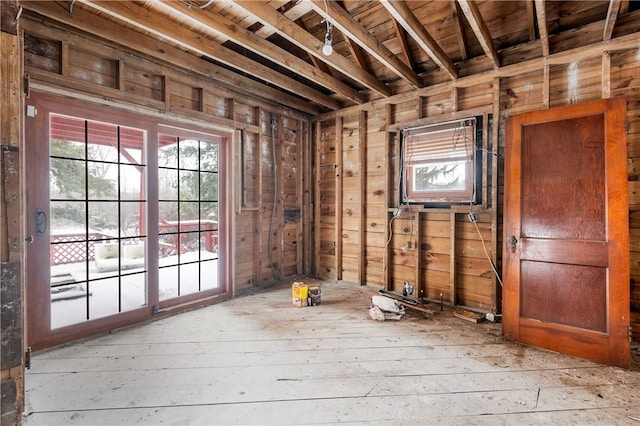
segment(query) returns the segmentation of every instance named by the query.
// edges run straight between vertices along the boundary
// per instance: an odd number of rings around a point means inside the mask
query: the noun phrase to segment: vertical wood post
[[[314,192],[313,187],[313,167],[312,162],[313,156],[313,146],[311,136],[311,127],[309,121],[303,121],[303,132],[301,145],[303,161],[303,173],[301,177],[304,183],[304,191],[302,201],[302,208],[304,220],[303,225],[304,255],[304,261],[303,270],[305,275],[311,275],[313,271],[313,260],[312,258],[314,246],[313,237],[313,228],[315,221],[313,214],[313,196]]]
[[[303,202],[304,198],[304,190],[303,157],[304,144],[301,142],[303,141],[304,129],[302,121],[297,120],[296,131],[296,187],[296,204],[300,209],[300,213],[298,221],[296,225],[296,274],[301,275],[304,269],[303,264],[304,266],[303,254],[304,256],[303,244],[301,240],[303,238],[304,222],[304,206]]]
[[[360,206],[359,226],[358,235],[358,254],[359,258],[358,269],[358,278],[361,285],[366,285],[366,223],[367,165],[367,115],[366,111],[361,110],[359,114],[359,152],[360,174],[359,202]]]
[[[498,190],[499,150],[500,109],[500,105],[499,101],[501,82],[500,78],[495,78],[493,84],[493,117],[490,148],[491,155],[491,217],[491,245],[494,249],[491,256],[491,260],[497,269],[497,263],[499,248],[498,244],[499,240],[498,229],[498,207],[499,203],[498,196],[499,192]],[[492,309],[494,313],[501,311],[501,305],[502,289],[497,287],[498,279],[492,274],[492,289],[491,300],[494,305]],[[487,129],[489,123],[487,122]]]
[[[314,229],[315,227],[314,238],[314,267],[316,274],[320,275],[320,255],[321,231],[320,227],[321,223],[320,196],[320,181],[321,177],[319,168],[321,163],[321,135],[322,129],[321,122],[317,121],[315,124],[315,162],[316,166],[315,169],[316,177],[315,175],[314,196],[314,214],[315,222]]]
[[[543,68],[542,96],[542,100],[544,108],[549,108],[550,104],[550,66],[546,61]],[[499,115],[493,117],[498,120]]]
[[[385,290],[389,290],[390,268],[390,251],[388,242],[390,237],[389,222],[390,224],[389,208],[393,206],[392,196],[394,187],[392,180],[391,167],[392,167],[391,160],[392,156],[391,147],[392,138],[394,133],[391,131],[392,117],[392,108],[391,104],[385,104],[385,134],[384,149],[385,153],[384,168],[384,180],[386,188],[384,208],[385,212],[385,224],[384,239],[385,243],[383,255],[383,286]]]
[[[601,79],[602,83],[602,93],[601,97],[604,99],[611,97],[611,80],[610,71],[611,63],[610,52],[607,51],[602,53],[602,75]]]
[[[335,243],[336,247],[335,254],[336,280],[342,280],[343,278],[343,201],[343,159],[344,155],[343,150],[343,116],[336,116],[335,123],[336,135],[335,133],[336,155],[335,178]]]
[[[21,153],[24,147],[22,130],[24,109],[23,92],[23,47],[18,24],[19,5],[17,0],[0,1],[0,76],[0,94],[0,190],[0,300],[2,347],[0,351],[0,365],[1,375],[0,388],[2,396],[0,402],[1,424],[21,424],[24,407],[24,356],[25,350],[24,333],[24,277],[21,273],[23,266],[24,217],[22,206],[24,194],[22,176],[24,158]]]
[[[450,299],[451,306],[455,306],[457,302],[456,297],[456,266],[455,262],[456,256],[456,214],[453,210],[450,213],[450,231],[449,235],[450,239],[450,250],[449,281]]]
[[[414,287],[415,295],[421,299],[424,295],[424,291],[423,287],[421,270],[422,268],[422,261],[420,239],[421,241],[421,213],[420,209],[414,209],[414,223],[413,228],[415,232],[413,236],[413,241],[412,245],[415,255],[415,278]]]

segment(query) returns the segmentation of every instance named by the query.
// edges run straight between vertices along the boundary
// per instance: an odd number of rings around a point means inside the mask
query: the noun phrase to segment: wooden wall
[[[546,60],[529,60],[521,66],[511,65],[480,76],[461,78],[455,83],[444,83],[414,92],[316,117],[313,125],[317,167],[317,219],[316,252],[317,273],[323,277],[400,290],[404,281],[415,284],[420,296],[486,311],[500,312],[500,286],[491,268],[488,257],[495,262],[499,271],[502,246],[502,222],[504,126],[505,118],[516,113],[622,95],[626,96],[628,109],[627,136],[629,164],[629,179],[632,334],[637,341],[640,337],[640,159],[640,50],[631,36],[609,46],[599,45],[552,55]],[[471,207],[478,217],[478,230],[467,218],[469,205],[444,208],[403,207],[399,205],[399,153],[398,130],[413,125],[449,120],[470,115],[482,115],[489,119],[484,125],[483,204]],[[401,215],[393,220],[393,209],[401,207]]]
[[[31,89],[100,103],[200,128],[234,134],[232,190],[234,216],[232,244],[233,248],[233,290],[237,294],[282,278],[310,271],[311,241],[305,246],[304,232],[309,234],[304,221],[311,221],[311,216],[302,202],[309,197],[311,181],[306,181],[303,166],[309,168],[309,121],[307,116],[234,90],[217,80],[203,76],[203,70],[188,68],[189,63],[185,62],[184,68],[161,61],[100,39],[89,37],[65,26],[44,20],[28,12],[23,15],[25,67],[31,79]],[[140,36],[131,42],[147,46],[155,41]],[[185,54],[164,45],[161,51],[172,53],[181,59]]]
[[[22,225],[23,218],[22,203],[22,169],[23,155],[21,149],[21,134],[23,123],[21,112],[23,108],[23,85],[22,46],[17,18],[19,11],[16,1],[3,1],[0,5],[0,54],[2,58],[0,70],[0,158],[0,345],[0,425],[20,424],[25,405],[24,378],[25,361],[23,296],[22,291],[23,264]]]

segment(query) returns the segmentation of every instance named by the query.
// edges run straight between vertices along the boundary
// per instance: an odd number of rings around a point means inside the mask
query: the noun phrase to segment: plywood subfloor
[[[455,317],[449,309],[430,318],[407,314],[402,321],[372,321],[368,314],[370,299],[377,289],[353,284],[322,282],[322,305],[297,309],[291,303],[290,283],[198,310],[35,355],[26,379],[27,425],[54,424],[76,425],[123,424],[367,424],[640,424],[640,372],[636,366],[631,372],[510,343],[501,338],[500,325],[486,322],[474,324]]]

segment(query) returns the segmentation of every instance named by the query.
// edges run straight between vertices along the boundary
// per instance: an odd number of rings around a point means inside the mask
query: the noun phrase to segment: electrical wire
[[[495,266],[486,248],[486,245],[479,228],[477,224],[477,218],[475,221],[471,220],[471,221],[474,225],[477,231],[482,243],[484,252],[498,281],[502,288],[503,284]],[[474,212],[470,211],[469,215],[474,214],[472,213]]]
[[[392,239],[393,235],[392,225],[393,221],[398,217],[394,214],[390,220],[388,225],[389,229],[389,236],[385,245],[383,264],[383,272],[384,286],[384,290],[389,290],[389,284],[387,279],[388,261],[388,247]]]
[[[215,0],[210,0],[208,1],[204,4],[199,5],[199,4],[194,3],[194,0],[180,0],[183,4],[187,5],[191,10],[191,8],[198,9],[204,9],[211,5]]]
[[[273,276],[275,280],[279,279],[273,260],[271,243],[272,244],[273,223],[275,218],[277,202],[278,186],[278,170],[275,145],[275,139],[276,121],[275,114],[271,113],[271,131],[272,153],[273,162],[274,182],[274,192],[272,213],[270,218],[268,242],[268,257]]]

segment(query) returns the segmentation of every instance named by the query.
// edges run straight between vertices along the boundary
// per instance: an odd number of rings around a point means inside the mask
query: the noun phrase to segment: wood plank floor
[[[408,314],[400,321],[373,321],[367,315],[371,297],[377,289],[345,283],[322,282],[322,305],[297,309],[291,304],[289,283],[209,307],[160,320],[35,355],[26,377],[27,425],[172,424],[387,424],[640,424],[640,370],[636,361],[631,371],[597,365],[586,361],[509,343],[501,337],[500,325],[486,322],[476,325],[453,316],[451,310],[437,311],[432,319]]]

